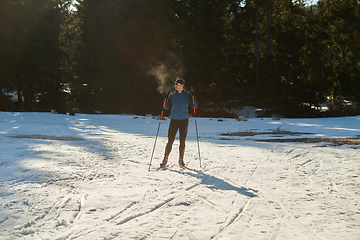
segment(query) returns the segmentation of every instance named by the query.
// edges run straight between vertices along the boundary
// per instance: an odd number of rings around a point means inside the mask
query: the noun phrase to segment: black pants
[[[168,131],[168,141],[165,150],[165,156],[167,156],[170,154],[175,137],[178,130],[179,130],[179,138],[180,142],[179,151],[179,157],[183,157],[185,149],[185,141],[187,134],[188,128],[188,124],[189,120],[188,119],[180,120],[173,120],[171,119]]]

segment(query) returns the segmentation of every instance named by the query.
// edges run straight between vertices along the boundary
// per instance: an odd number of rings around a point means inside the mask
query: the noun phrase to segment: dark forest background
[[[311,6],[296,0],[116,0],[83,0],[78,2],[69,0],[0,0],[0,111],[49,111],[54,108],[61,112],[78,111],[89,113],[99,112],[108,113],[157,114],[161,111],[163,92],[172,91],[175,79],[179,77],[186,79],[186,87],[193,87],[200,106],[198,113],[204,116],[215,114],[212,110],[217,109],[218,113],[225,109],[252,106],[266,110],[264,114],[274,112],[289,117],[341,116],[359,114],[359,107],[352,103],[360,102],[360,0],[321,0]],[[330,110],[326,113],[318,112],[321,102],[329,102]]]

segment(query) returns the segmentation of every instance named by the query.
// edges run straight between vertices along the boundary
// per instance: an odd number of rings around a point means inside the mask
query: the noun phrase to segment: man
[[[170,93],[165,104],[165,109],[167,110],[171,108],[170,122],[168,132],[168,141],[166,147],[163,161],[160,165],[161,168],[166,167],[169,155],[171,151],[173,142],[174,142],[177,131],[179,130],[179,138],[180,142],[179,151],[179,166],[184,167],[185,165],[183,159],[185,148],[185,141],[187,134],[189,118],[188,111],[189,107],[197,109],[197,103],[195,99],[193,101],[193,96],[188,92],[184,90],[185,80],[180,78],[175,81],[175,91]]]

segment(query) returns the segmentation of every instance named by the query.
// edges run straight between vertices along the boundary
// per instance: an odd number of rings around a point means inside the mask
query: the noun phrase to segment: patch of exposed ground
[[[345,145],[343,144],[352,145],[360,145],[360,137],[352,138],[339,138],[341,137],[333,138],[324,138],[321,137],[317,138],[300,138],[280,139],[268,139],[256,140],[254,141],[267,142],[294,142],[313,143],[318,143],[322,142],[325,143],[329,143],[334,146]]]
[[[264,142],[291,142],[314,143],[326,143],[332,145],[330,146],[351,145],[360,145],[360,136],[356,136],[358,137],[350,138],[341,137],[331,138],[318,137],[312,138],[287,138],[265,139],[254,139],[255,141]],[[273,135],[271,136],[290,135],[294,136],[297,135],[313,135],[313,133],[300,132],[296,132],[284,131],[278,129],[270,132],[258,132],[248,131],[242,132],[224,133],[220,135],[227,136],[233,136],[246,137],[260,135]],[[223,139],[226,140],[232,140],[230,139]]]
[[[48,140],[52,140],[69,141],[80,141],[84,140],[84,139],[76,137],[66,136],[51,136],[35,134],[30,134],[32,135],[22,135],[12,136],[10,137],[17,138],[24,138],[35,139]]]
[[[276,129],[270,132],[258,132],[248,131],[242,132],[224,133],[220,135],[227,136],[238,136],[243,137],[261,135],[313,135],[313,133],[300,132],[296,132],[286,131]]]

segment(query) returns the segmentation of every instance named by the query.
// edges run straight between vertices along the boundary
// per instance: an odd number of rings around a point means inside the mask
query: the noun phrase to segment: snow
[[[247,120],[197,118],[202,166],[200,170],[194,118],[190,118],[185,157],[186,165],[196,170],[182,170],[177,166],[178,140],[174,143],[173,150],[169,158],[170,168],[166,170],[148,172],[151,154],[159,121],[148,116],[91,115],[79,114],[74,116],[45,113],[16,113],[0,112],[0,239],[228,239],[360,239],[360,158],[358,145],[332,145],[328,143],[260,142],[256,139],[356,137],[360,135],[360,117],[312,119],[283,119],[276,121],[269,118]],[[155,169],[161,162],[167,138],[168,120],[162,120],[151,169]],[[220,135],[224,133],[243,132],[275,132],[279,130],[314,134],[312,135],[260,135],[240,137]]]

